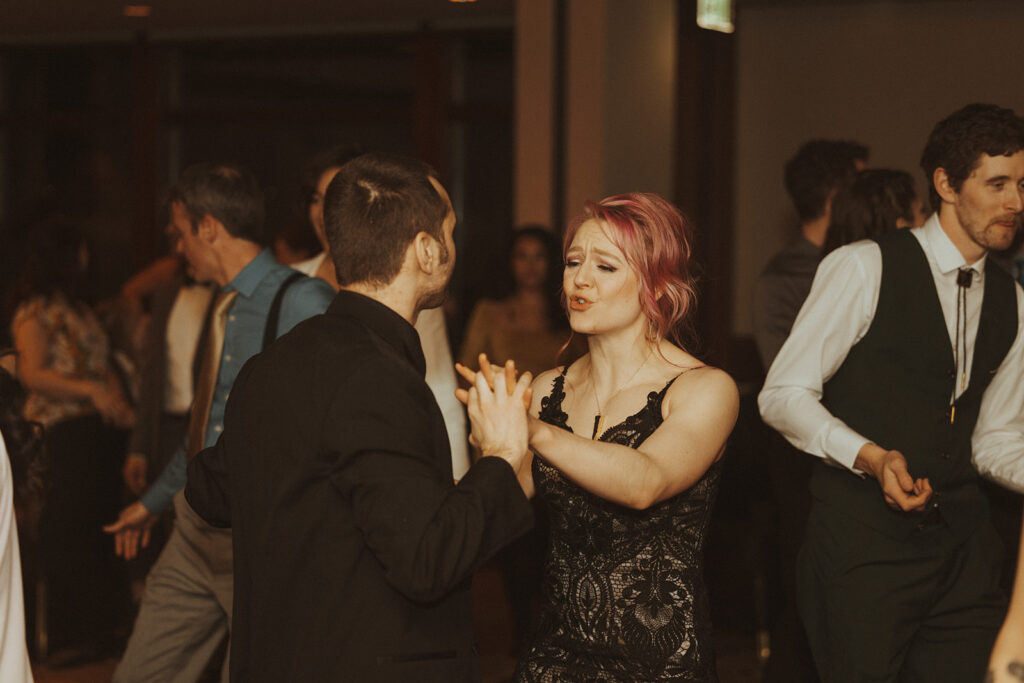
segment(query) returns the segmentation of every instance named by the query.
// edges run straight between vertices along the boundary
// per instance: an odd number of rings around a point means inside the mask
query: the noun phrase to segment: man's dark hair
[[[414,159],[380,153],[368,153],[346,163],[332,181],[325,197],[324,214],[326,233],[339,284],[365,283],[377,286],[389,284],[399,272],[408,246],[419,232],[425,232],[445,244],[442,226],[449,207],[429,180],[437,175],[427,164]]]
[[[923,150],[920,163],[925,176],[932,208],[937,211],[942,202],[934,186],[934,173],[939,168],[944,169],[953,189],[958,193],[964,182],[977,167],[983,155],[996,156],[1010,156],[1024,148],[1024,120],[1009,109],[989,104],[974,103],[966,106],[939,122],[933,129]]]
[[[850,182],[839,190],[833,202],[831,217],[822,253],[827,254],[839,247],[859,240],[877,237],[897,229],[899,220],[903,219],[909,225],[913,224],[916,195],[913,178],[910,174],[900,170],[886,169],[868,169],[859,172]]]
[[[209,215],[223,224],[229,234],[261,245],[268,244],[265,232],[265,207],[263,194],[254,174],[246,168],[236,164],[226,163],[197,163],[185,169],[169,193],[169,202],[180,202],[189,216],[194,232],[203,217]]]
[[[787,161],[784,168],[784,185],[793,202],[801,221],[809,221],[823,216],[830,195],[857,172],[856,162],[866,162],[869,155],[868,147],[855,141],[814,139],[804,143],[792,158]]]

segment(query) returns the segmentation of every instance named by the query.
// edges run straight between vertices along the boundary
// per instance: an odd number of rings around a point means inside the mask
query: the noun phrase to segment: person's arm
[[[723,371],[713,368],[702,368],[685,373],[675,381],[666,394],[662,406],[663,422],[638,448],[588,439],[533,418],[530,423],[530,446],[535,452],[580,486],[610,501],[636,509],[643,509],[692,487],[722,453],[738,413],[738,392],[732,379]],[[542,377],[542,386],[535,387],[535,394],[545,395],[550,384],[548,377]]]
[[[136,501],[123,509],[114,523],[104,526],[102,530],[115,537],[115,554],[130,560],[137,555],[139,549],[147,546],[150,538],[150,530],[163,511],[170,507],[174,495],[186,484],[186,452],[184,443],[181,444],[172,457],[161,474],[149,489]]]
[[[14,343],[18,353],[18,378],[28,391],[56,399],[69,399],[88,400],[106,421],[119,425],[130,424],[133,418],[132,410],[122,393],[119,384],[111,373],[103,380],[76,378],[46,367],[47,350],[49,345],[45,329],[35,317],[26,316],[19,319],[13,328]]]
[[[992,683],[1019,683],[1024,680],[1024,526],[1022,526],[1022,534],[1018,556],[1016,573],[1008,612],[995,642],[989,661],[989,676],[986,681]]]
[[[231,528],[231,514],[230,481],[225,438],[229,438],[229,430],[225,431],[214,445],[199,452],[187,466],[187,481],[184,497],[196,513],[212,526],[222,528]]]
[[[770,367],[765,383],[758,397],[758,405],[763,419],[800,450],[831,461],[852,470],[861,447],[870,440],[855,432],[828,411],[821,403],[824,384],[839,369],[851,348],[866,334],[874,315],[881,278],[881,253],[876,243],[859,243],[833,252],[822,261],[815,276],[810,293],[799,313],[790,334]]]
[[[456,486],[447,475],[448,468],[438,460],[449,455],[431,450],[434,423],[421,401],[423,395],[410,384],[407,374],[392,371],[376,362],[357,368],[340,388],[325,420],[325,446],[338,457],[330,480],[348,503],[369,550],[381,564],[387,582],[411,600],[429,602],[440,598],[471,575],[473,570],[532,525],[532,508],[517,482],[515,469],[503,457],[485,457],[472,466]]]
[[[467,444],[466,417],[462,404],[455,397],[457,383],[449,344],[444,315],[441,308],[421,311],[415,326],[420,338],[426,364],[425,380],[435,397],[442,413],[448,433],[451,450],[454,479],[458,480],[468,469],[470,464]]]
[[[881,251],[875,242],[863,242],[846,246],[831,253],[820,264],[808,296],[785,343],[772,364],[758,400],[761,418],[800,450],[843,466],[858,475],[865,473],[877,480],[885,500],[890,506],[906,511],[923,509],[932,492],[928,480],[913,478],[901,453],[871,442],[831,414],[821,403],[825,383],[841,366],[849,351],[868,331],[876,308],[882,274]]]
[[[1018,332],[1014,342],[983,395],[979,415],[972,438],[972,456],[974,464],[980,474],[1007,488],[1024,494],[1024,380],[1024,291],[1016,286],[1018,325]]]

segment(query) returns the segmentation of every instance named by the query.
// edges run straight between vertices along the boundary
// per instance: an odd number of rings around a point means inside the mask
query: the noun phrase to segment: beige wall
[[[581,211],[585,200],[596,200],[610,194],[641,190],[672,196],[673,187],[673,135],[675,115],[676,0],[570,0],[567,5],[566,28],[564,215],[555,219],[562,224]],[[516,206],[517,222],[534,221],[547,223],[551,204],[552,165],[551,92],[553,0],[521,0],[517,3]]]
[[[871,165],[908,169],[925,187],[917,162],[928,133],[939,119],[971,101],[995,102],[1024,114],[1024,79],[1019,68],[1024,62],[1024,2],[980,0],[973,2],[916,2],[818,7],[808,6],[742,10],[737,23],[736,215],[734,289],[734,328],[737,334],[749,334],[751,327],[751,296],[756,276],[765,263],[795,232],[795,219],[782,185],[782,165],[802,141],[814,137],[844,137],[857,139],[872,147]]]

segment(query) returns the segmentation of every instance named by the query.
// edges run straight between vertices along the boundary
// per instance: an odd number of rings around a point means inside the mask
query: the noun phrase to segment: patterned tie
[[[194,398],[190,413],[188,432],[188,446],[187,453],[190,461],[204,446],[205,438],[223,347],[228,312],[238,293],[236,289],[228,292],[218,292],[213,305],[204,347],[202,353],[199,372],[194,389]]]

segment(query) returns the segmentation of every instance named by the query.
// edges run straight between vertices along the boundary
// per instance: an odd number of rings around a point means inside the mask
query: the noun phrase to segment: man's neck
[[[818,247],[823,247],[829,223],[829,217],[826,215],[801,223],[801,232],[805,239]]]
[[[234,238],[231,243],[225,246],[219,253],[219,270],[216,280],[218,286],[223,287],[229,284],[247,266],[261,253],[262,249],[258,244],[238,238]]]
[[[374,286],[364,282],[347,284],[340,287],[340,291],[350,291],[368,297],[389,308],[411,324],[415,325],[419,311],[416,305],[416,300],[402,284],[396,280],[386,286],[380,287]]]
[[[939,224],[942,230],[961,254],[968,265],[974,264],[986,254],[985,248],[977,244],[968,234],[960,222],[955,210],[952,205],[944,202],[941,206],[938,215]]]

